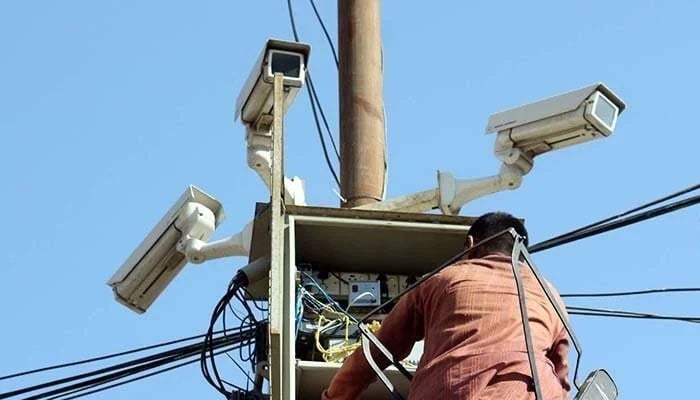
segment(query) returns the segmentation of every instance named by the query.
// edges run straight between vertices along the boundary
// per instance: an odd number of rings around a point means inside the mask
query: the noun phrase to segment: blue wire
[[[303,314],[303,307],[302,294],[300,290],[297,290],[296,301],[296,316],[295,314],[296,330],[295,334],[297,337],[301,326]]]
[[[339,310],[344,313],[344,311],[336,301],[331,298],[328,294],[318,283],[312,276],[307,273],[303,271],[301,271],[302,275],[303,273],[319,291],[331,305],[335,306]]]

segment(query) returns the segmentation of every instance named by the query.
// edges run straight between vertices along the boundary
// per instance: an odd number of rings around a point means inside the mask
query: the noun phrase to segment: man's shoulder
[[[491,265],[496,261],[483,258],[473,258],[467,259],[465,258],[457,260],[443,269],[433,276],[436,280],[447,279],[464,274],[475,268],[483,268]]]

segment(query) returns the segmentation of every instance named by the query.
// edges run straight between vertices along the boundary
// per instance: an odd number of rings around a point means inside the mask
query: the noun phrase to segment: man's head
[[[470,247],[479,242],[487,238],[513,227],[518,234],[525,237],[524,245],[528,246],[527,230],[522,222],[510,214],[503,212],[492,212],[483,215],[476,220],[470,228],[468,233],[466,246]],[[468,258],[475,258],[482,257],[488,254],[498,253],[510,256],[513,248],[514,240],[510,234],[503,234],[487,242],[467,255]]]

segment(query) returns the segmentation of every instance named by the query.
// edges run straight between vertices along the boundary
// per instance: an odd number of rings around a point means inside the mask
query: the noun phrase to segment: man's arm
[[[555,314],[556,321],[559,322],[554,326],[558,326],[558,332],[555,336],[552,346],[547,356],[552,362],[555,368],[555,371],[563,388],[567,395],[571,388],[568,376],[570,370],[568,358],[570,346],[568,334],[563,324],[559,319],[558,315]],[[546,280],[545,281],[557,304],[564,314],[564,318],[568,319],[568,315],[565,305],[558,292],[550,282]]]
[[[568,376],[570,371],[568,358],[569,348],[569,339],[565,329],[563,327],[562,330],[555,341],[551,349],[547,355],[552,362],[555,368],[555,372],[561,384],[564,391],[568,393],[571,387]]]
[[[397,360],[403,360],[410,352],[415,342],[423,338],[423,323],[422,308],[417,301],[417,294],[420,289],[416,289],[408,294],[399,301],[390,313],[384,320],[380,329],[377,333],[377,337]],[[322,400],[355,400],[377,377],[367,362],[361,346],[346,360],[331,382],[329,387],[322,395]],[[372,357],[382,370],[390,364],[389,360],[385,357],[372,345]]]

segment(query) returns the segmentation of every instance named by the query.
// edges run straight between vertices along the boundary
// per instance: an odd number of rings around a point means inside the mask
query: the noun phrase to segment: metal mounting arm
[[[271,191],[272,185],[272,135],[271,131],[265,131],[257,130],[248,125],[246,126],[247,160],[248,166],[256,172],[268,189]],[[304,181],[297,177],[290,178],[284,177],[284,185],[286,204],[306,205]]]
[[[195,264],[199,264],[208,260],[226,257],[241,256],[248,256],[251,245],[254,221],[249,221],[240,232],[227,238],[207,243],[199,239],[193,238],[188,235],[183,237],[178,243],[177,250],[186,255],[188,261]]]
[[[490,177],[478,179],[462,180],[455,179],[450,172],[438,172],[439,203],[439,207],[443,214],[451,215],[455,215],[459,213],[462,206],[468,202],[477,198],[490,194],[509,189],[515,189],[519,187],[521,183],[523,174],[519,168],[504,163],[501,167],[498,175]]]
[[[509,189],[519,188],[524,174],[519,166],[503,162],[498,175],[479,179],[463,180],[455,179],[451,173],[438,171],[438,187],[436,188],[372,204],[356,207],[359,209],[385,211],[410,212],[420,213],[439,208],[444,214],[451,215],[458,214],[462,206],[466,203],[477,198],[490,194]]]

